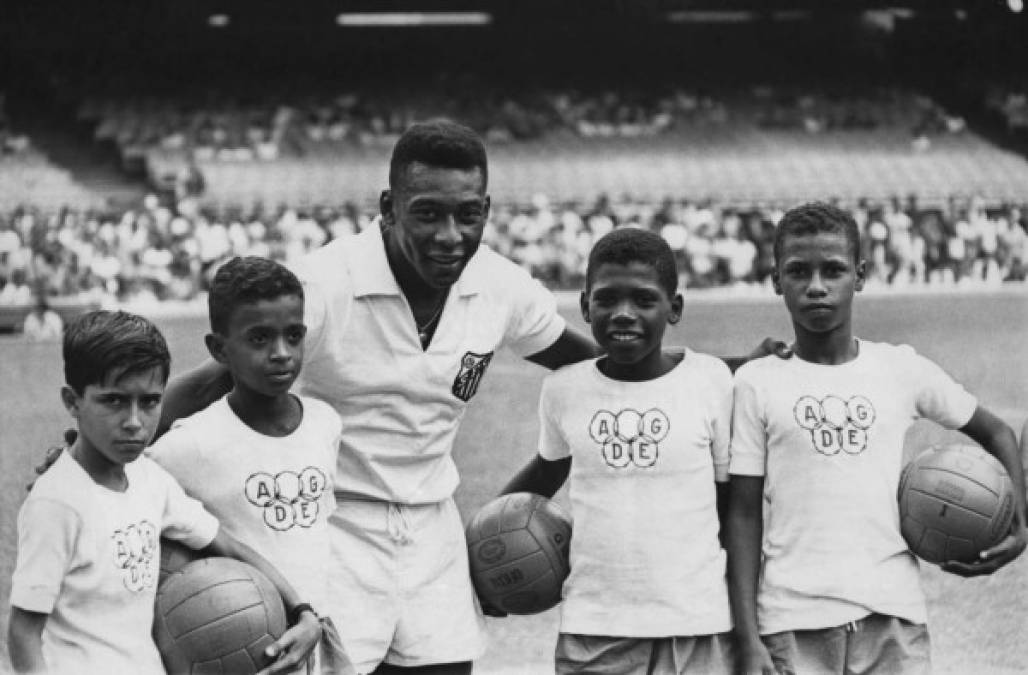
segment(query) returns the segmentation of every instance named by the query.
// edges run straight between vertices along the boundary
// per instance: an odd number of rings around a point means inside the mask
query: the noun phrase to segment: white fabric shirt
[[[935,364],[916,353],[911,347],[860,341],[857,359],[834,367],[769,356],[746,364],[736,372],[731,474],[765,476],[763,566],[758,596],[758,615],[761,634],[800,629],[818,629],[843,624],[874,612],[925,624],[927,614],[916,561],[900,534],[897,493],[902,464],[905,433],[917,418],[928,418],[951,430],[964,426],[972,417],[978,401]]]
[[[388,265],[380,229],[371,226],[358,235],[337,239],[306,257],[297,272],[305,284],[307,333],[304,365],[298,384],[301,393],[326,401],[338,411],[347,429],[340,442],[335,487],[342,496],[412,504],[434,503],[450,497],[460,480],[451,453],[460,421],[496,349],[505,344],[521,357],[538,353],[554,343],[566,327],[551,293],[519,267],[481,245],[450,292],[429,348],[423,352],[411,311]]]
[[[726,557],[718,539],[715,476],[727,480],[732,393],[731,371],[715,357],[687,350],[681,363],[658,379],[641,382],[622,382],[605,377],[592,360],[561,369],[545,378],[539,405],[541,457],[551,460],[572,456],[569,490],[574,525],[570,548],[571,572],[563,587],[561,632],[626,637],[652,637],[706,635],[728,631],[732,626],[725,575]]]
[[[24,320],[23,333],[26,338],[37,341],[41,341],[58,340],[62,338],[63,330],[63,323],[58,314],[52,310],[48,310],[40,316],[33,312],[29,313]]]
[[[289,436],[273,437],[256,432],[240,420],[223,397],[198,413],[179,421],[148,450],[150,457],[176,478],[188,494],[197,499],[222,522],[226,531],[264,556],[297,590],[302,600],[315,604],[327,594],[328,575],[331,571],[328,519],[335,506],[331,484],[342,422],[334,410],[321,401],[303,397],[303,420]]]
[[[27,611],[49,614],[42,636],[44,658],[52,674],[122,675],[165,673],[151,634],[160,557],[159,536],[181,541],[194,549],[209,545],[218,531],[218,522],[195,500],[188,497],[169,474],[144,456],[125,466],[129,488],[122,494],[96,484],[69,452],[63,452],[52,467],[39,478],[18,514],[18,553],[11,591],[11,604]]]

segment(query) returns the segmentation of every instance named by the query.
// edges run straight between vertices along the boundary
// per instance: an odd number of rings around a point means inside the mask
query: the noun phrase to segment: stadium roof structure
[[[276,0],[172,0],[143,2],[126,0],[5,0],[5,22],[0,23],[0,30],[8,32],[21,22],[62,24],[73,18],[86,24],[111,23],[130,25],[137,20],[183,23],[217,14],[243,18],[251,25],[269,25],[297,22],[331,22],[340,14],[453,14],[465,12],[486,13],[499,22],[543,22],[569,20],[595,21],[609,19],[649,22],[659,22],[687,13],[713,21],[733,15],[756,20],[778,16],[825,15],[873,10],[893,10],[904,13],[935,14],[959,11],[974,13],[1009,13],[1019,0],[435,0],[429,3],[424,0],[306,0],[301,3],[286,3]]]
[[[1024,0],[432,0],[308,0],[291,3],[278,0],[10,0],[5,0],[0,32],[6,48],[47,50],[86,43],[102,51],[110,45],[95,42],[126,44],[168,36],[194,36],[216,29],[227,35],[264,34],[313,34],[329,32],[338,38],[344,26],[348,36],[359,32],[392,30],[409,25],[437,27],[449,23],[459,27],[488,26],[498,30],[544,32],[558,28],[587,32],[595,27],[627,29],[665,24],[705,24],[834,19],[871,11],[891,13],[899,17],[954,17],[973,22],[979,18],[1012,17],[1012,8],[1020,8]],[[1021,11],[1019,25],[1028,25]],[[345,20],[341,16],[366,18]]]

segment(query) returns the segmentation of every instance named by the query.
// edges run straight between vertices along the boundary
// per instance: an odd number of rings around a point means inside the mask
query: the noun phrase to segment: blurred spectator
[[[6,279],[0,278],[2,285],[0,289],[0,305],[26,305],[32,302],[32,290],[26,282],[26,274],[24,270],[19,268],[12,271],[10,277]]]
[[[56,341],[62,339],[63,323],[59,315],[51,309],[44,295],[39,295],[33,308],[26,317],[24,321],[22,333],[27,340],[40,342],[45,341]]]

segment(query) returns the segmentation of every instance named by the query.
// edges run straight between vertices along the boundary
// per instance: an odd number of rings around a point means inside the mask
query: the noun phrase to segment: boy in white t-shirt
[[[274,261],[258,257],[230,259],[214,276],[208,298],[211,332],[205,339],[211,356],[229,368],[234,384],[232,391],[203,410],[179,421],[148,450],[148,456],[167,470],[184,489],[222,522],[224,529],[262,554],[295,585],[302,597],[318,601],[326,597],[331,569],[328,519],[335,507],[332,483],[342,422],[334,409],[320,400],[296,396],[289,391],[301,369],[305,331],[303,286],[292,272]],[[330,620],[324,617],[326,632],[312,669],[335,674],[355,672],[340,647]]]
[[[580,309],[606,356],[566,367],[545,378],[541,394],[539,454],[505,487],[504,492],[529,491],[551,497],[570,475],[570,496],[575,527],[570,549],[571,571],[563,589],[562,619],[556,654],[557,673],[732,672],[728,634],[732,627],[725,577],[725,554],[719,539],[718,498],[727,476],[731,405],[731,372],[720,359],[688,350],[672,354],[661,349],[666,325],[678,323],[682,309],[673,254],[666,242],[653,232],[624,228],[601,237],[590,254]]]
[[[151,634],[162,535],[213,555],[233,557],[253,565],[270,578],[291,610],[304,606],[295,590],[267,560],[223,530],[199,502],[187,496],[170,475],[142,454],[159,421],[162,396],[170,369],[170,356],[164,338],[148,320],[128,313],[99,311],[80,316],[65,331],[63,349],[66,384],[61,390],[62,401],[78,425],[77,439],[36,482],[18,515],[18,557],[12,580],[9,649],[14,671],[127,675],[165,672]],[[284,672],[304,661],[320,637],[319,623],[306,617],[298,621],[266,652],[269,659],[279,656],[269,672]]]
[[[796,337],[793,359],[763,358],[744,365],[736,372],[732,434],[730,507],[727,523],[730,587],[742,673],[925,673],[931,671],[927,614],[916,561],[900,534],[897,496],[906,430],[917,418],[926,417],[950,429],[959,429],[998,458],[1013,478],[1018,507],[1010,536],[972,563],[948,562],[942,568],[960,575],[988,574],[1017,557],[1025,547],[1024,482],[1014,432],[937,366],[908,347],[855,339],[852,327],[852,300],[866,280],[857,227],[850,215],[833,206],[814,203],[791,210],[781,220],[776,233],[774,287],[790,313]]]

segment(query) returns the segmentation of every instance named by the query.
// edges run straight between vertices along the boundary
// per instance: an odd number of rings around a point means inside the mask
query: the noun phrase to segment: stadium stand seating
[[[383,185],[385,160],[398,131],[414,119],[448,114],[466,120],[502,119],[502,123],[478,125],[490,140],[493,195],[504,201],[522,201],[541,191],[571,199],[587,199],[598,193],[628,193],[650,199],[684,194],[742,204],[765,201],[794,201],[826,197],[879,199],[915,192],[928,202],[941,203],[951,194],[979,194],[992,201],[1028,199],[1028,162],[967,130],[961,120],[914,92],[890,89],[836,92],[809,87],[788,89],[764,87],[700,96],[681,89],[655,87],[644,99],[655,103],[634,106],[616,97],[603,109],[604,94],[586,97],[572,92],[527,92],[494,104],[487,95],[480,107],[452,104],[426,93],[402,100],[397,93],[348,94],[314,99],[300,97],[286,105],[271,96],[266,103],[249,106],[226,102],[205,109],[198,104],[137,100],[84,101],[79,116],[96,121],[96,137],[115,140],[127,157],[144,158],[154,185],[169,187],[192,161],[206,180],[204,202],[217,208],[225,205],[334,203],[344,199],[373,203]],[[517,121],[501,114],[506,105],[520,111],[514,118],[533,121],[531,133],[513,134]]]
[[[22,205],[30,204],[43,209],[52,210],[69,205],[84,208],[101,204],[102,198],[75,182],[68,171],[54,165],[42,154],[30,148],[26,148],[17,152],[0,155],[0,211],[10,210]]]

